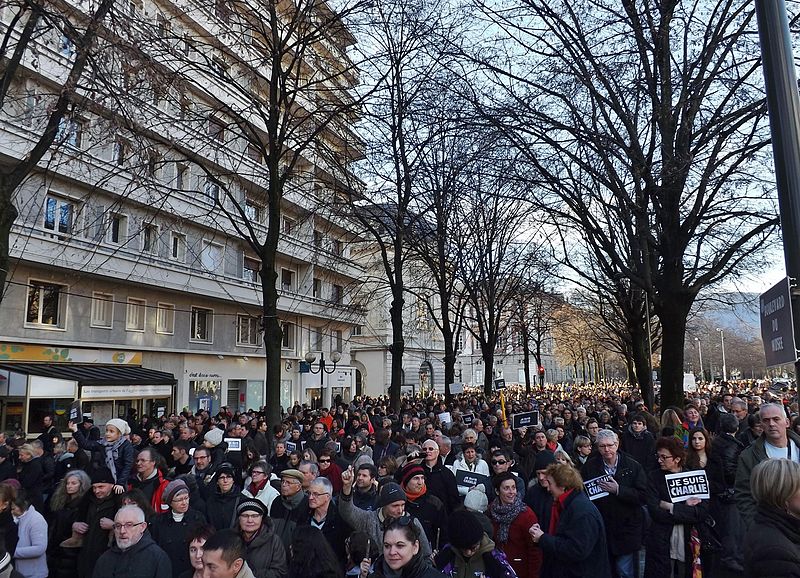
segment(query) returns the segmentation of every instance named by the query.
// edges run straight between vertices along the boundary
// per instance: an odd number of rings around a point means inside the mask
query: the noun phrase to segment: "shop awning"
[[[167,385],[174,386],[177,382],[173,374],[136,366],[87,364],[54,364],[32,363],[1,363],[0,370],[25,374],[75,381],[81,386],[108,385]]]

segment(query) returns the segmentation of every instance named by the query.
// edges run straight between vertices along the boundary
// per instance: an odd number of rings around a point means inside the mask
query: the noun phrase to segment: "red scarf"
[[[556,530],[560,516],[564,509],[564,503],[574,490],[569,489],[556,499],[554,499],[551,510],[551,515],[549,531],[550,535],[556,535]]]
[[[257,484],[255,482],[251,482],[248,487],[248,490],[253,497],[256,497],[259,491],[261,491],[266,485],[268,481],[265,476],[265,479],[261,483]]]
[[[414,493],[410,492],[407,488],[403,488],[409,501],[414,501],[426,494],[427,486],[423,486],[421,491],[418,493]]]

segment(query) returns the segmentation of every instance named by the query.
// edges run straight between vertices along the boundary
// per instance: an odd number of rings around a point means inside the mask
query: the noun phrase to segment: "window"
[[[222,121],[214,117],[210,117],[208,124],[208,136],[212,139],[220,142],[224,141],[225,125]]]
[[[243,279],[247,281],[254,282],[258,282],[259,278],[260,265],[260,261],[249,257],[244,257],[243,274]]]
[[[259,147],[253,143],[248,143],[246,147],[246,153],[249,158],[257,164],[261,164],[263,161],[262,153]]]
[[[333,339],[334,351],[342,352],[343,346],[343,338],[341,330],[334,330],[333,335]]]
[[[108,236],[108,242],[114,244],[121,244],[125,243],[127,236],[127,216],[115,214],[110,217]]]
[[[146,312],[146,300],[135,298],[128,298],[127,302],[126,321],[126,330],[143,332],[145,330]]]
[[[40,111],[41,97],[35,87],[32,87],[26,90],[25,98],[25,102],[24,125],[29,127],[33,126],[36,119]]]
[[[148,254],[157,255],[158,251],[158,230],[155,225],[147,224],[142,227],[142,252]]]
[[[211,69],[214,74],[222,79],[226,78],[227,66],[222,58],[214,57],[211,63]]]
[[[66,309],[66,287],[61,285],[30,281],[27,296],[26,324],[64,329],[65,325]]]
[[[71,39],[66,34],[62,34],[59,45],[59,52],[64,56],[68,58],[72,57],[75,53],[75,46]]]
[[[282,232],[287,235],[292,235],[295,225],[295,221],[288,217],[282,217]]]
[[[213,310],[196,307],[192,307],[191,312],[191,329],[190,340],[211,343],[213,332]]]
[[[211,204],[215,204],[217,200],[220,200],[220,188],[219,184],[215,181],[207,177],[203,190],[206,198],[205,200]]]
[[[221,273],[224,256],[224,246],[208,241],[204,241],[201,256],[201,266],[207,271],[213,273]]]
[[[314,229],[313,236],[313,246],[318,249],[322,248],[324,236],[322,232]]]
[[[294,324],[287,322],[281,322],[282,336],[282,348],[287,349],[294,349],[294,336],[295,328]]]
[[[165,40],[169,38],[171,34],[171,24],[168,18],[164,14],[159,13],[156,18],[158,33],[158,35],[160,38]]]
[[[245,200],[244,212],[248,221],[252,223],[263,223],[264,211],[264,207],[249,198]]]
[[[338,239],[332,239],[331,244],[331,251],[337,256],[342,256],[343,254],[342,242]]]
[[[319,278],[314,278],[312,285],[312,296],[315,298],[321,298],[322,286],[322,280]]]
[[[183,163],[176,163],[176,189],[184,191],[189,182],[190,174],[188,165]]]
[[[113,314],[113,295],[95,292],[92,295],[91,326],[102,328],[112,328]]]
[[[163,334],[167,334],[171,335],[174,334],[175,308],[174,304],[163,303],[159,302],[157,309],[157,316],[156,333]]]
[[[283,291],[289,292],[294,290],[294,281],[295,275],[294,271],[289,270],[285,269],[281,269],[281,285]]]
[[[312,349],[316,351],[324,351],[324,333],[322,327],[315,327],[313,337]]]
[[[60,121],[56,139],[57,141],[77,148],[81,148],[84,120],[68,117],[63,117]]]
[[[231,12],[226,0],[215,0],[215,15],[220,21],[227,24],[230,18]]]
[[[363,326],[359,325],[355,325],[352,327],[351,334],[353,336],[362,336],[363,334]]]
[[[459,331],[456,338],[456,351],[459,352],[464,351],[465,345],[464,335],[463,331]]]
[[[185,235],[173,232],[171,236],[170,259],[180,262],[185,262],[186,252],[186,239]]]
[[[237,345],[261,346],[261,334],[258,318],[245,315],[238,315],[237,320]]]
[[[161,163],[161,155],[157,151],[153,150],[149,150],[147,153],[147,173],[149,177],[154,178],[158,178],[158,170]]]
[[[44,220],[44,228],[62,234],[73,234],[75,226],[76,207],[74,202],[56,197],[47,195],[45,203]]]
[[[343,287],[339,285],[333,285],[332,290],[331,298],[331,302],[338,305],[341,305],[343,301]]]
[[[117,166],[122,166],[127,158],[128,152],[130,149],[130,143],[125,139],[120,137],[116,137],[113,149],[113,160]]]

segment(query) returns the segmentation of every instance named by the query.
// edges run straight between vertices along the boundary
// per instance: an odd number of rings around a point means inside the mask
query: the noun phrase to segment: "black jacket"
[[[655,439],[652,433],[646,430],[640,434],[634,434],[628,425],[623,431],[620,437],[620,449],[622,450],[639,463],[648,472],[657,468],[657,463],[655,457]]]
[[[406,512],[410,514],[421,522],[426,535],[434,550],[437,550],[449,542],[447,535],[446,514],[443,503],[437,496],[433,495],[428,491],[416,500],[407,499],[406,504]]]
[[[549,531],[550,522],[553,500],[552,496],[547,489],[540,485],[537,480],[530,486],[525,495],[524,501],[535,513],[541,527],[545,532]]]
[[[800,578],[800,522],[785,512],[768,507],[759,506],[746,541],[743,546],[745,575],[749,578]]]
[[[77,563],[78,549],[72,548],[61,548],[60,543],[72,535],[72,524],[77,521],[82,500],[76,499],[65,504],[63,508],[52,512],[47,516],[48,528],[48,538],[47,561],[51,578],[74,578],[77,574]]]
[[[610,494],[593,502],[602,515],[605,524],[607,545],[612,556],[617,556],[636,552],[641,548],[644,526],[644,517],[642,507],[646,504],[647,479],[643,467],[633,458],[622,452],[618,452],[619,461],[613,478],[619,485],[618,495]],[[584,480],[590,480],[605,475],[603,460],[601,456],[591,456],[580,472]]]
[[[238,487],[234,486],[229,492],[225,494],[221,493],[218,487],[206,500],[206,517],[211,525],[215,527],[217,531],[230,528],[235,528],[237,521],[236,510],[240,502],[244,499]]]
[[[115,544],[100,557],[94,569],[93,578],[172,578],[172,573],[170,561],[166,554],[153,540],[149,533],[145,532],[140,541],[123,552]]]
[[[44,475],[43,462],[42,458],[33,457],[30,461],[22,463],[18,478],[21,485],[26,491],[29,499],[31,503],[35,508],[37,512],[45,512],[43,497],[44,483],[43,485]]]
[[[126,488],[131,478],[131,474],[134,461],[134,449],[132,444],[127,440],[118,446],[117,457],[114,461],[116,472],[116,483]],[[92,467],[95,468],[105,467],[105,446],[97,441],[88,440],[85,436],[83,430],[79,427],[73,435],[80,448],[91,452],[92,456]]]
[[[252,572],[256,578],[285,578],[288,573],[287,552],[281,540],[274,532],[272,520],[264,516],[261,530],[255,536],[250,543],[246,543],[246,561]]]
[[[167,555],[170,560],[172,569],[172,574],[175,578],[183,572],[192,568],[189,558],[188,547],[186,540],[189,531],[197,525],[207,523],[204,514],[194,509],[188,509],[180,523],[174,520],[171,510],[155,517],[150,527],[152,538]]]
[[[335,504],[332,500],[329,505],[327,514],[321,529],[323,535],[326,539],[340,564],[343,568],[347,558],[347,554],[345,548],[345,541],[354,531],[347,522],[341,517]],[[310,525],[313,518],[313,512],[310,511],[307,518],[306,523]]]
[[[425,473],[425,479],[428,492],[439,498],[443,504],[447,513],[451,512],[459,505],[461,500],[453,472],[439,461],[432,468],[422,463]]]
[[[431,566],[430,561],[422,556],[421,553],[417,553],[401,570],[400,578],[446,578],[446,576]],[[382,555],[374,562],[374,570],[369,576],[369,578],[384,578],[390,575],[386,570]]]
[[[377,488],[373,485],[368,492],[360,492],[357,488],[353,488],[353,504],[360,509],[368,511],[374,510],[377,497]]]
[[[714,440],[713,451],[708,460],[713,460],[718,462],[721,469],[726,488],[733,488],[735,481],[739,455],[745,447],[743,443],[735,438],[732,434],[719,434]]]
[[[99,524],[100,519],[104,517],[113,520],[118,508],[116,498],[113,494],[99,501],[90,490],[84,498],[87,502],[87,509],[84,515],[78,515],[80,519],[89,525],[89,529],[84,536],[83,544],[78,555],[78,578],[91,578],[98,558],[108,549],[109,538],[113,531],[103,530]]]

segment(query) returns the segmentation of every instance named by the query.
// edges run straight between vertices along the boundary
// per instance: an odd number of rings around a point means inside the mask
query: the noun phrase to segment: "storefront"
[[[82,399],[84,413],[91,414],[96,424],[101,425],[113,417],[127,417],[132,410],[138,416],[145,414],[156,417],[171,412],[175,406],[174,392],[176,381],[172,374],[131,365],[74,364],[64,363],[2,363],[0,367],[0,429],[7,431],[21,429],[29,434],[42,432],[42,418],[46,415],[53,415],[60,431],[67,431],[66,415],[70,404],[76,399]]]

